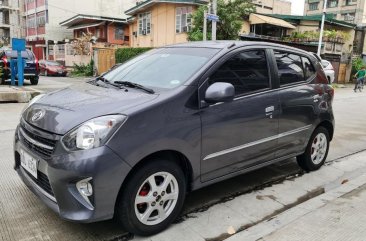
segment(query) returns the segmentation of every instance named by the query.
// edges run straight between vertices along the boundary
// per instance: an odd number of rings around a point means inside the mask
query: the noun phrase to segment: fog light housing
[[[76,183],[76,187],[78,191],[85,201],[92,207],[93,207],[92,203],[91,202],[91,198],[93,194],[93,187],[91,182],[92,178],[90,177],[79,181]]]

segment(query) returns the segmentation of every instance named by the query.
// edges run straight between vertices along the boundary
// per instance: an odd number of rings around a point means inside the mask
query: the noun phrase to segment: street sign
[[[16,51],[25,51],[26,49],[26,43],[25,39],[22,39],[12,38],[12,49]]]
[[[16,76],[18,79],[18,86],[23,86],[24,80],[24,68],[25,62],[22,57],[21,52],[26,50],[26,41],[25,39],[21,39],[13,38],[12,41],[12,50],[17,52],[17,58],[12,57],[10,61],[11,73],[11,85],[15,86],[15,82]]]
[[[212,14],[207,14],[206,18],[211,21],[213,21],[218,22],[219,20],[219,16]]]

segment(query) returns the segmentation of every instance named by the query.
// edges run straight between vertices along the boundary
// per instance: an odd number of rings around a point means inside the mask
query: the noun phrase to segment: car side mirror
[[[208,87],[208,88],[205,93],[205,101],[210,104],[212,104],[220,102],[229,102],[233,100],[235,95],[235,89],[233,85],[229,83],[223,82],[217,82]]]

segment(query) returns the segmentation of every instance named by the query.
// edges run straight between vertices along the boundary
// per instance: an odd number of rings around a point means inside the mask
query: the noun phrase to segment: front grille
[[[19,134],[21,142],[31,150],[32,150],[38,154],[45,158],[49,157],[53,154],[56,143],[56,141],[39,136],[33,133],[32,133],[23,127],[21,125],[20,129]]]
[[[27,171],[24,169],[23,169],[26,173],[30,179],[46,192],[53,197],[54,197],[54,194],[49,181],[48,176],[43,173],[39,171],[37,171],[37,179]]]

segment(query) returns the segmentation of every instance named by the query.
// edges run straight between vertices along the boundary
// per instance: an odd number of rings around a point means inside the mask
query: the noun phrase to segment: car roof
[[[288,50],[290,50],[300,52],[307,55],[312,55],[308,52],[301,49],[279,44],[269,42],[255,41],[233,41],[227,40],[229,41],[194,41],[183,43],[171,45],[164,46],[163,48],[185,47],[186,48],[210,48],[223,49],[227,48],[229,49],[234,47],[259,46],[267,47],[284,48]]]

